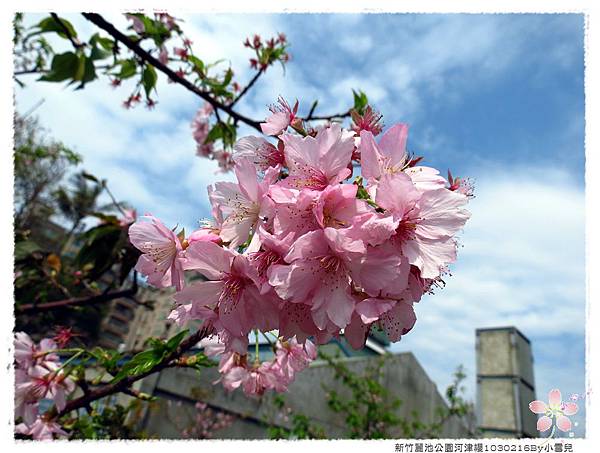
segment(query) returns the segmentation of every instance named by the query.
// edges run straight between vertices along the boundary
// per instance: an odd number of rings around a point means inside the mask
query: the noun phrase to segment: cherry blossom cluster
[[[317,356],[317,351],[315,346],[308,338],[303,345],[298,343],[296,339],[286,340],[278,339],[273,346],[274,355],[272,360],[261,362],[259,356],[255,355],[253,363],[249,363],[248,356],[231,350],[228,351],[223,343],[205,347],[205,353],[209,356],[220,356],[218,371],[222,374],[221,380],[225,389],[230,391],[241,387],[246,395],[262,395],[264,391],[270,389],[283,393],[294,380],[295,374],[306,368]]]
[[[224,429],[230,426],[235,421],[235,416],[229,413],[213,409],[204,402],[199,401],[193,406],[196,410],[191,424],[181,430],[182,436],[187,439],[212,439],[216,431]],[[167,400],[168,407],[175,407],[178,409],[176,413],[174,422],[178,424],[184,423],[183,417],[180,415],[183,404],[180,400],[176,403],[171,400]]]
[[[75,391],[75,382],[64,372],[58,356],[55,352],[59,346],[54,339],[42,339],[37,345],[26,333],[18,332],[15,336],[14,343],[15,351],[14,356],[16,364],[15,373],[15,419],[21,418],[22,422],[14,428],[17,433],[28,435],[37,440],[51,440],[55,436],[61,437],[67,435],[55,421],[47,420],[39,411],[39,401],[44,400],[52,400],[59,411],[65,408],[67,396]],[[71,335],[67,328],[57,338],[58,342]]]
[[[371,328],[382,329],[393,343],[411,330],[416,322],[414,304],[440,284],[449,264],[456,260],[457,236],[471,214],[464,208],[472,194],[472,184],[458,178],[445,179],[435,168],[419,165],[422,159],[407,152],[408,125],[394,124],[379,138],[381,116],[369,107],[353,115],[351,130],[336,122],[310,128],[297,114],[298,108],[281,99],[261,127],[267,138],[250,136],[238,140],[231,155],[237,182],[219,182],[207,189],[214,219],[187,237],[177,234],[151,215],[129,227],[130,241],[143,252],[136,267],[155,287],[176,286],[176,306],[169,318],[181,324],[197,319],[213,325],[223,346],[221,368],[223,385],[233,388],[240,386],[248,393],[261,393],[265,388],[284,389],[290,381],[269,372],[273,362],[256,366],[247,364],[248,336],[252,331],[277,332],[281,344],[298,345],[311,358],[309,338],[319,345],[343,334],[353,348],[363,348]],[[190,276],[186,285],[185,272]]]
[[[210,119],[215,110],[209,103],[205,103],[197,112],[191,124],[192,131],[192,135],[197,145],[196,154],[200,157],[208,158],[217,161],[221,170],[225,172],[229,171],[233,168],[234,164],[232,157],[232,153],[223,149],[215,149],[214,142],[206,142],[210,131]]]
[[[249,59],[250,67],[262,71],[266,71],[269,65],[278,60],[284,63],[290,59],[290,55],[287,51],[287,39],[284,33],[278,33],[277,37],[272,37],[263,42],[263,41],[260,35],[254,35],[252,39],[247,38],[244,43],[244,46],[255,51],[255,57]]]

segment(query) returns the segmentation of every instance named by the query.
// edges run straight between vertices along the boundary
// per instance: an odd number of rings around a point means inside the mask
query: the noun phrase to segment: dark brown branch
[[[105,20],[101,15],[94,13],[81,13],[86,19],[105,31],[118,41],[122,43],[132,51],[140,58],[168,76],[173,81],[183,86],[212,105],[214,109],[219,109],[223,111],[233,118],[250,126],[259,131],[261,131],[259,122],[253,120],[233,110],[229,107],[213,98],[210,94],[200,89],[186,79],[180,76],[174,71],[159,61],[149,53],[143,49],[118,30],[110,23]]]
[[[12,74],[15,76],[18,76],[30,74],[46,73],[49,71],[48,70],[40,68],[34,68],[32,69],[31,69],[16,71]]]
[[[315,110],[318,104],[318,100],[315,100],[312,105],[310,110],[307,116],[307,120],[311,120],[309,119],[312,118]]]
[[[90,389],[88,382],[83,379],[77,382],[82,391],[85,397],[89,395],[91,390]],[[87,404],[83,406],[90,415],[93,411],[93,408],[92,408],[90,403],[87,403]]]
[[[346,118],[351,116],[351,109],[346,112],[332,115],[316,116],[312,115],[313,111],[305,118],[303,118],[304,121],[319,120],[324,120],[341,119]]]
[[[64,23],[58,16],[56,13],[52,12],[53,13],[50,13],[52,17],[58,24],[60,26],[64,33],[75,49],[79,49],[79,48],[83,47],[84,44],[83,44],[76,39],[76,38],[72,36],[70,31]]]
[[[264,72],[264,69],[260,69],[251,80],[230,105],[230,108],[232,108],[249,90],[256,82],[259,78]]]
[[[86,305],[91,305],[99,303],[106,302],[123,297],[131,298],[137,293],[137,287],[133,287],[128,289],[114,292],[110,292],[90,297],[83,297],[67,299],[39,304],[24,304],[16,307],[16,312],[19,313],[43,311],[51,310],[64,307]]]
[[[92,402],[113,394],[126,391],[137,381],[145,377],[160,371],[168,367],[172,361],[180,357],[186,352],[194,347],[198,342],[214,333],[214,327],[209,323],[195,333],[184,340],[180,344],[173,352],[164,357],[161,361],[146,372],[133,376],[129,376],[113,384],[107,384],[90,391],[87,395],[68,401],[64,409],[60,412],[54,407],[46,413],[45,418],[49,420],[58,418],[74,410],[84,407]]]
[[[127,216],[125,212],[121,206],[116,200],[111,191],[110,191],[106,182],[106,180],[102,180],[102,186],[112,200],[113,204],[120,212],[123,216]]]

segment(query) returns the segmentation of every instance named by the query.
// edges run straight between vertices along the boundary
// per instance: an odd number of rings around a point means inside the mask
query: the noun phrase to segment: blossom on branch
[[[282,98],[266,122],[261,125],[265,134],[278,136],[276,144],[259,137],[242,137],[234,144],[231,162],[238,182],[218,182],[207,190],[214,218],[212,227],[198,230],[181,243],[176,235],[161,224],[134,224],[132,241],[143,253],[138,269],[149,277],[150,284],[175,284],[174,272],[183,282],[183,271],[197,273],[203,278],[184,288],[179,285],[170,319],[182,325],[193,319],[211,323],[219,343],[221,381],[228,390],[240,388],[247,394],[261,394],[268,389],[283,392],[300,370],[316,357],[316,347],[344,334],[352,348],[363,348],[372,328],[377,327],[394,343],[413,329],[417,320],[415,306],[424,295],[441,286],[449,265],[456,260],[457,236],[471,215],[465,208],[473,193],[457,178],[444,179],[436,169],[420,165],[422,159],[407,152],[408,125],[394,124],[376,142],[375,137],[381,130],[381,116],[367,106],[362,116],[355,114],[351,131],[335,121],[306,130],[296,116],[298,103],[292,109]],[[248,337],[252,332],[272,338],[273,360],[248,359]],[[195,125],[195,137],[202,142],[207,134],[206,113],[200,112]],[[360,164],[361,176],[351,180],[354,162]],[[263,46],[259,38],[247,43],[248,47]]]
[[[182,290],[184,283],[184,277],[182,263],[182,255],[183,247],[180,239],[173,231],[169,229],[158,219],[150,215],[141,217],[147,221],[134,223],[128,230],[129,237],[132,244],[142,252],[135,267],[137,271],[146,276],[149,283],[157,287],[175,286],[177,290]]]

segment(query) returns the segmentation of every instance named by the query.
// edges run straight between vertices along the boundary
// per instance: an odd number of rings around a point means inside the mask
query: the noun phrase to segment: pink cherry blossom
[[[39,416],[35,421],[30,424],[22,423],[15,427],[15,431],[20,434],[32,436],[33,440],[53,440],[55,436],[60,437],[66,437],[68,434],[61,428],[59,424],[53,421],[49,421]]]
[[[307,367],[309,363],[316,359],[317,355],[316,348],[310,340],[306,340],[304,344],[299,344],[295,337],[287,341],[280,341],[277,343],[276,358],[279,368],[288,379],[288,381],[292,381],[296,372],[301,371]]]
[[[279,307],[279,332],[282,337],[287,338],[296,337],[299,342],[303,343],[310,337],[323,336],[324,334],[328,336],[328,332],[320,330],[315,324],[312,317],[311,306],[301,303],[283,302]],[[337,332],[339,328],[332,329]]]
[[[43,399],[52,399],[60,411],[66,406],[66,396],[74,391],[75,387],[74,383],[70,378],[66,377],[62,371],[58,371],[59,365],[52,362],[45,363],[48,368],[38,365],[31,367],[21,376],[15,387],[15,396],[16,406],[26,403],[29,403]]]
[[[357,218],[363,214],[371,212],[365,201],[356,198],[358,187],[353,184],[335,184],[337,185],[328,186],[320,193],[316,201],[313,211],[320,227],[324,228],[329,227],[337,229],[344,228],[350,228],[354,225]]]
[[[371,325],[376,322],[385,333],[390,341],[395,342],[399,341],[402,335],[404,335],[412,329],[416,321],[416,317],[411,303],[404,300],[399,300],[375,298],[366,298],[357,304],[350,323],[345,330],[344,335],[352,347],[358,350],[363,348]]]
[[[192,302],[192,311],[198,306],[214,311],[217,317],[214,323],[215,327],[224,329],[227,333],[237,340],[238,352],[244,352],[243,345],[247,345],[247,336],[252,328],[268,331],[276,328],[277,314],[277,307],[275,302],[269,298],[260,295],[258,273],[245,256],[228,249],[222,248],[211,242],[196,242],[187,249],[185,265],[186,270],[194,270],[202,274],[208,281],[195,282],[178,293],[175,298],[178,303]]]
[[[208,135],[209,129],[209,120],[214,110],[211,104],[205,103],[197,112],[191,124],[192,131],[194,140],[196,141],[199,147],[203,145]]]
[[[167,65],[169,60],[169,56],[167,48],[163,45],[161,46],[160,46],[158,59],[163,65]]]
[[[220,172],[224,173],[228,172],[235,167],[235,163],[233,160],[231,152],[223,149],[217,150],[212,150],[212,159],[216,160],[219,166],[219,171],[214,173]]]
[[[361,241],[343,238],[336,234],[334,229],[327,229],[310,232],[298,238],[285,258],[288,265],[274,265],[269,282],[281,298],[297,303],[305,303],[311,306],[313,319],[318,328],[323,329],[329,320],[342,329],[348,324],[353,311],[355,301],[351,294],[351,260],[360,260],[366,249]]]
[[[15,405],[15,420],[21,418],[23,422],[27,425],[31,425],[36,419],[39,415],[39,401],[24,401],[19,405]],[[19,374],[23,375],[25,371],[21,369],[15,369],[15,375]],[[25,378],[16,376],[16,382],[20,382]]]
[[[568,417],[576,414],[578,410],[578,405],[573,402],[563,402],[561,392],[557,389],[552,389],[548,395],[548,404],[538,400],[532,401],[529,405],[529,409],[536,414],[545,414],[538,419],[537,426],[538,431],[546,431],[552,427],[552,419],[556,419],[556,427],[563,432],[569,432],[572,428],[572,423]]]
[[[341,182],[351,175],[350,165],[354,144],[353,134],[341,128],[340,124],[336,123],[319,131],[316,137],[309,136],[303,137],[286,133],[282,134],[280,138],[285,145],[284,150],[285,159],[289,170],[289,176],[281,182],[284,186],[298,189],[307,188],[318,190],[323,190],[329,185]]]
[[[128,232],[131,243],[142,252],[136,265],[136,270],[147,277],[150,284],[157,287],[175,286],[178,291],[184,287],[184,276],[181,262],[183,248],[178,236],[158,219],[150,215],[141,217],[151,222],[138,221],[131,226]]]
[[[467,197],[445,189],[437,189],[420,193],[407,175],[401,173],[390,176],[386,176],[380,180],[377,187],[376,202],[395,216],[400,222],[395,234],[392,238],[394,243],[401,249],[403,255],[407,257],[410,264],[418,267],[423,278],[435,278],[439,276],[441,268],[454,261],[456,257],[456,244],[453,237],[463,226],[471,215],[463,207],[467,201]]]
[[[285,164],[285,159],[282,150],[272,144],[263,138],[252,136],[247,136],[238,140],[234,146],[233,159],[236,163],[242,159],[247,159],[251,161],[259,171],[264,171],[271,167],[275,167]]]
[[[204,241],[208,241],[213,242],[220,245],[222,241],[218,231],[219,230],[213,227],[207,226],[198,229],[194,231],[188,236],[187,240],[188,246],[196,242]]]
[[[251,233],[255,231],[259,224],[261,211],[265,202],[265,195],[271,185],[276,179],[278,175],[278,169],[272,168],[267,171],[262,181],[259,181],[255,168],[249,160],[243,158],[234,168],[239,183],[222,182],[216,183],[214,190],[209,191],[209,198],[218,218],[224,219],[220,226],[220,236],[224,242],[228,242],[230,247],[234,248],[247,241]],[[254,235],[255,241],[259,240],[258,235]]]
[[[295,120],[298,109],[298,100],[292,109],[287,102],[280,96],[277,101],[278,105],[271,106],[270,109],[272,114],[267,118],[265,123],[261,123],[262,132],[267,135],[278,135],[283,131]]]
[[[439,175],[439,171],[433,168],[424,166],[413,166],[405,169],[404,173],[408,175],[417,189],[421,191],[440,189],[446,187],[446,181],[443,177]]]
[[[284,257],[293,243],[294,239],[294,233],[290,232],[287,236],[276,236],[267,232],[262,226],[258,228],[258,233],[262,247],[259,251],[249,253],[248,258],[250,262],[255,268],[258,274],[260,285],[260,290],[261,294],[266,294],[273,290],[268,281],[271,268],[276,264],[284,264]]]
[[[371,106],[367,106],[363,114],[361,115],[357,112],[354,109],[351,114],[353,122],[352,126],[352,130],[359,136],[361,131],[367,131],[371,132],[375,136],[381,133],[383,127],[381,123],[382,115],[374,111]]]
[[[318,191],[307,189],[298,190],[286,188],[279,185],[274,185],[269,188],[268,196],[273,202],[273,229],[276,234],[282,236],[292,234],[295,239],[306,233],[320,228],[314,213],[314,210],[319,193]]]
[[[408,134],[408,125],[404,124],[398,124],[393,126],[385,132],[378,143],[375,142],[374,135],[369,131],[362,131],[360,134],[360,144],[359,148],[361,159],[361,172],[364,177],[368,179],[378,179],[384,175],[396,174],[402,171],[408,162],[408,157],[406,151],[406,145]]]
[[[15,332],[14,346],[15,348],[14,356],[17,363],[22,369],[26,369],[36,364],[43,364],[46,362],[58,362],[59,358],[57,355],[50,352],[58,348],[54,340],[45,338],[41,340],[40,344],[36,345],[26,332]]]
[[[132,21],[132,26],[135,32],[139,34],[143,34],[145,31],[145,26],[143,21],[138,17],[132,14],[125,14],[126,18]]]
[[[472,181],[468,178],[453,177],[449,169],[448,171],[448,181],[449,185],[448,189],[452,191],[456,191],[468,197],[473,197],[474,189],[474,185]]]

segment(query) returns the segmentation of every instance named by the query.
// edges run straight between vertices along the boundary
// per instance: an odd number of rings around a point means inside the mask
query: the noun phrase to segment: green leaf
[[[135,75],[137,71],[137,64],[135,59],[131,59],[121,61],[121,71],[116,76],[120,79],[126,79],[131,77]]]
[[[111,57],[113,54],[111,50],[107,50],[99,47],[97,45],[93,44],[89,59],[94,60],[99,60]]]
[[[169,353],[175,350],[179,345],[188,332],[187,328],[167,341],[166,346],[166,347]]]
[[[84,178],[97,183],[99,184],[100,182],[98,179],[98,178],[91,174],[86,172],[87,171],[82,171],[81,174]]]
[[[92,81],[97,78],[97,76],[95,70],[95,66],[92,59],[90,58],[85,58],[84,69],[84,71],[80,88],[83,88],[84,84]]]
[[[368,99],[366,94],[361,90],[357,91],[353,90],[354,100],[354,109],[358,111],[358,113],[362,115],[364,112],[364,110],[368,104]]]
[[[70,79],[75,79],[80,65],[80,60],[76,54],[72,52],[66,52],[64,53],[55,55],[53,58],[50,71],[39,79],[40,81],[58,82]]]
[[[222,131],[221,123],[216,123],[211,129],[207,135],[207,136],[204,142],[205,144],[212,143],[221,138],[222,138],[223,134],[223,129]]]
[[[101,46],[104,50],[109,51],[112,53],[114,45],[114,41],[108,38],[99,36],[98,32],[91,37],[90,43],[96,43]]]
[[[205,66],[202,60],[201,60],[197,57],[193,55],[189,55],[188,60],[190,62],[194,65],[194,70],[200,74],[204,73],[205,67]]]
[[[16,262],[17,261],[25,258],[34,252],[41,250],[40,246],[36,243],[32,241],[27,240],[25,241],[16,242],[14,252]]]
[[[155,87],[158,77],[154,67],[150,65],[146,65],[144,69],[142,78],[143,80],[143,84],[147,97],[150,97],[151,92]]]
[[[164,351],[162,352],[151,349],[136,354],[129,362],[125,363],[117,374],[112,380],[111,383],[116,383],[127,377],[144,373],[151,369],[163,359],[164,355]]]
[[[67,34],[65,33],[64,28],[68,30],[70,34],[73,38],[77,37],[77,34],[72,24],[68,20],[59,17],[60,21],[64,26],[64,27],[56,20],[51,16],[44,19],[38,23],[37,28],[39,28],[41,33],[48,32],[56,32],[60,36],[67,39]]]
[[[230,67],[226,72],[222,84],[223,88],[224,87],[228,86],[232,79],[233,75],[233,72]]]
[[[104,349],[100,347],[96,347],[88,351],[89,354],[97,360],[100,365],[108,370],[115,368],[117,364],[121,357],[121,353],[115,350],[109,349]]]
[[[81,54],[78,58],[78,62],[77,67],[75,74],[73,78],[74,81],[83,81],[86,71],[86,59],[85,55]]]

